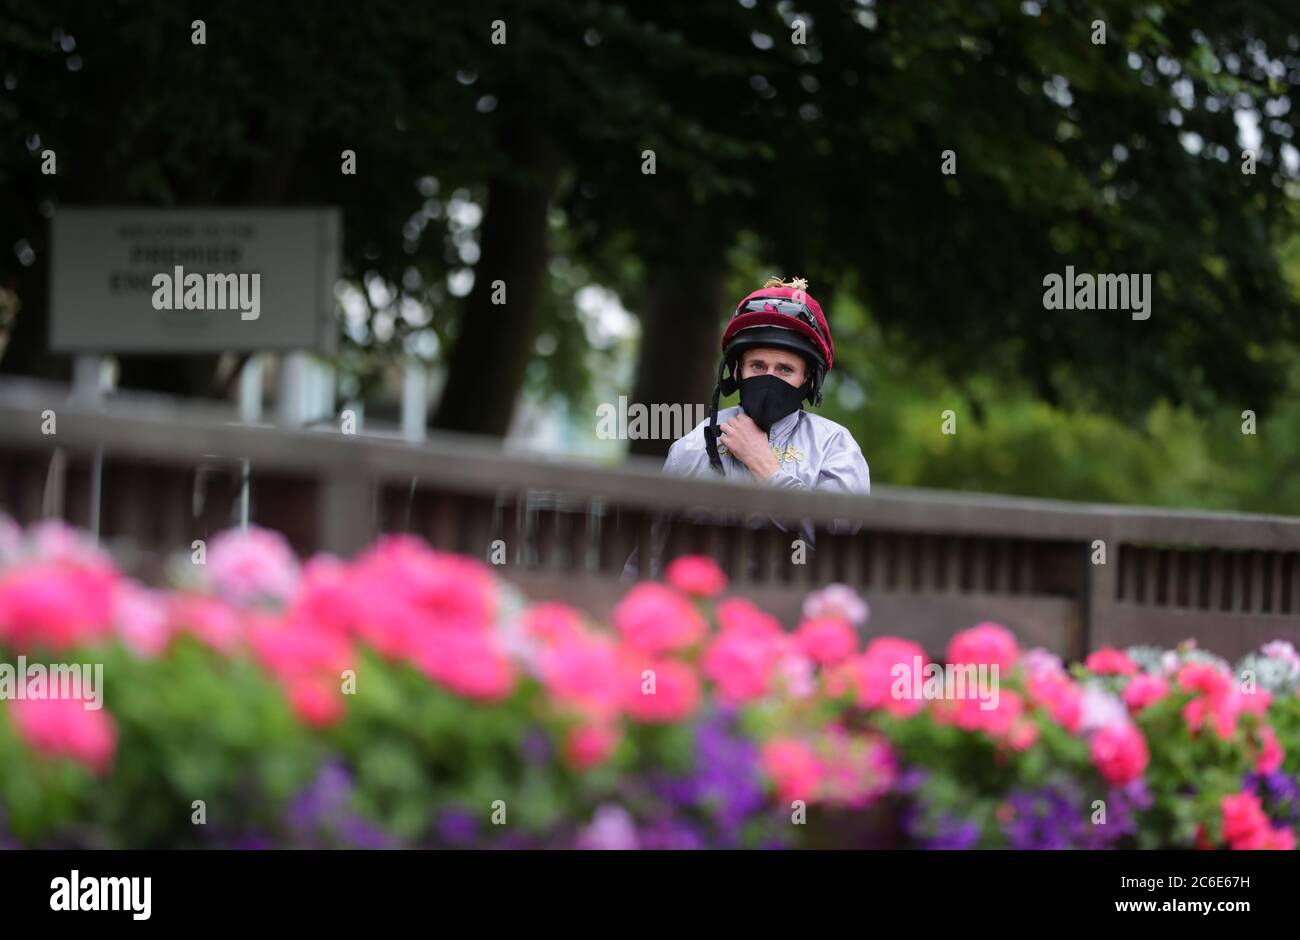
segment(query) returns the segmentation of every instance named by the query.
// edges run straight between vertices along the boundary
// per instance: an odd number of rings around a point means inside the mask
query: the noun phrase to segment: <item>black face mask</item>
[[[739,382],[740,403],[743,410],[764,432],[768,432],[771,426],[799,408],[808,390],[807,383],[802,386],[793,386],[777,376],[765,374],[744,379]]]

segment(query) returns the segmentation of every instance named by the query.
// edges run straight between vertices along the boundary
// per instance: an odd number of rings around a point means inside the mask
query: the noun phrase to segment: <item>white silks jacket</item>
[[[835,422],[800,408],[775,423],[769,430],[768,437],[781,468],[764,484],[777,488],[865,494],[870,493],[870,471],[860,447],[847,429]],[[704,442],[710,423],[706,420],[672,445],[664,465],[664,473],[677,476],[716,477]],[[754,478],[747,467],[718,443],[725,479],[754,482]],[[652,541],[657,555],[661,551],[668,531],[662,517],[652,527]],[[736,514],[691,512],[685,516],[692,519],[737,522]],[[745,520],[754,529],[770,524],[786,532],[786,526],[763,514],[753,514]],[[634,580],[638,575],[638,558],[635,549],[624,567],[623,580]],[[860,528],[860,520],[837,520],[829,529],[836,532],[852,532]],[[801,536],[810,551],[814,548],[814,529],[810,520],[801,522]],[[742,410],[738,405],[719,410],[717,421],[719,427]]]

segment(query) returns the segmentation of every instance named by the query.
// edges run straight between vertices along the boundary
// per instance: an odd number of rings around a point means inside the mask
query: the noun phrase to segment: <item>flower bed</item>
[[[726,579],[707,558],[678,558],[661,582],[633,586],[606,627],[559,603],[526,604],[496,569],[404,536],[387,537],[350,562],[320,555],[301,565],[276,532],[223,532],[201,557],[179,559],[167,590],[138,585],[72,530],[46,523],[24,532],[0,518],[0,835],[0,845],[122,847],[797,847],[804,846],[1293,848],[1300,809],[1300,657],[1288,643],[1272,643],[1233,667],[1196,648],[1103,650],[1068,668],[1043,650],[1021,650],[1010,631],[983,623],[952,637],[941,670],[911,641],[891,636],[859,641],[868,608],[850,589],[836,585],[809,596],[793,632],[744,598],[726,596]],[[52,698],[54,683],[18,674],[19,662],[87,665],[79,696]],[[971,680],[954,696],[953,677]],[[103,686],[89,687],[98,664]]]

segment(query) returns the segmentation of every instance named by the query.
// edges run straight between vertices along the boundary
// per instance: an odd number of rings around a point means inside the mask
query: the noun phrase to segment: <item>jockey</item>
[[[722,356],[708,418],[671,446],[664,468],[666,474],[688,476],[720,475],[726,478],[757,481],[776,488],[864,493],[870,492],[870,470],[859,446],[848,429],[826,418],[803,410],[803,401],[817,407],[821,403],[825,379],[834,362],[834,346],[829,326],[819,303],[806,292],[806,280],[769,278],[763,287],[739,301],[722,336]],[[718,411],[718,397],[739,391],[740,404]],[[805,520],[800,531],[806,545],[813,548],[813,525]],[[636,576],[636,552],[623,571],[625,578]]]
[[[664,471],[676,475],[701,475],[708,468],[725,477],[752,478],[776,487],[864,493],[870,490],[869,468],[857,443],[844,426],[803,410],[803,401],[820,406],[826,376],[833,366],[834,344],[820,304],[806,292],[807,283],[799,277],[788,283],[770,277],[763,288],[743,297],[733,313],[722,338],[722,356],[708,420],[671,446]],[[740,404],[717,412],[719,396],[740,392]]]

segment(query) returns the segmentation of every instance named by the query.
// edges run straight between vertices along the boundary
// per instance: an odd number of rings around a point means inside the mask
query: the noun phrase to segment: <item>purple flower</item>
[[[910,773],[912,798],[905,803],[900,818],[902,829],[911,843],[922,849],[939,850],[961,850],[973,848],[978,841],[980,834],[979,824],[942,811],[935,817],[919,793],[920,786],[930,776],[926,770],[915,768]]]
[[[1003,823],[1003,831],[1013,849],[1064,849],[1080,846],[1085,835],[1086,824],[1078,806],[1078,796],[1073,786],[1063,783],[1028,791],[1016,791],[1007,799],[1015,815]]]
[[[958,817],[944,813],[938,819],[933,834],[918,841],[921,848],[932,850],[965,850],[973,848],[978,841],[980,833],[979,825],[972,821],[963,820]]]
[[[552,758],[553,750],[549,741],[544,733],[534,729],[525,735],[521,744],[521,750],[526,762],[532,765],[542,765],[548,763]]]
[[[1149,809],[1153,804],[1153,798],[1142,779],[1138,779],[1122,787],[1113,787],[1108,790],[1105,797],[1106,816],[1104,821],[1089,825],[1082,847],[1093,849],[1111,849],[1122,838],[1137,834],[1137,811]]]
[[[1278,770],[1270,773],[1249,772],[1243,776],[1243,788],[1258,795],[1268,814],[1275,824],[1286,825],[1294,825],[1300,822],[1300,778],[1286,774],[1284,771]]]
[[[321,767],[312,783],[290,803],[287,812],[289,826],[301,834],[313,831],[328,823],[337,821],[345,810],[352,786],[352,778],[345,766],[337,761],[326,761]]]
[[[359,849],[391,849],[397,847],[397,841],[380,827],[369,822],[358,816],[351,816],[342,822],[340,829],[343,839],[348,846]]]
[[[705,843],[699,832],[688,823],[670,818],[663,818],[641,828],[638,834],[638,844],[641,849],[662,850],[692,850],[705,848]]]
[[[473,814],[459,807],[450,807],[440,813],[437,823],[437,831],[440,842],[454,846],[463,846],[473,844],[478,834],[478,820]]]
[[[930,777],[929,771],[921,767],[909,767],[902,771],[896,782],[896,788],[900,793],[916,793]]]
[[[764,808],[765,800],[762,778],[758,767],[759,749],[756,742],[730,734],[730,719],[725,716],[710,716],[697,726],[695,764],[697,771],[694,777],[695,801],[708,805],[714,812],[714,817],[721,830],[737,830],[748,817]]]

